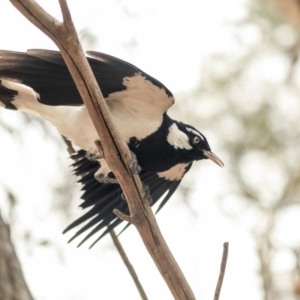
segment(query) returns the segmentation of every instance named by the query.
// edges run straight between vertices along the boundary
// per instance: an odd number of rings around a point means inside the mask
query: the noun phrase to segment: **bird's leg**
[[[99,182],[103,184],[118,184],[118,182],[116,178],[113,178],[106,176],[100,172],[98,171],[101,171],[101,167],[94,175],[94,178]]]
[[[104,158],[104,154],[101,141],[100,140],[96,140],[98,141],[95,141],[96,147],[91,147],[89,151],[88,150],[85,156],[88,160],[93,161],[98,161],[103,158]]]
[[[153,200],[151,196],[149,187],[145,184],[142,182],[144,194],[142,199],[144,204],[151,206],[153,204]],[[123,192],[122,191],[121,198],[126,201],[126,198]]]
[[[130,164],[131,173],[134,175],[138,175],[140,173],[141,169],[141,168],[138,163],[137,157],[136,157],[135,153],[134,153],[131,151],[130,150],[131,154],[131,166]]]
[[[107,163],[104,158],[102,158],[98,160],[100,167],[96,172],[95,171],[94,178],[101,183],[106,184],[118,184],[118,182],[116,178],[110,176],[108,175],[113,174],[110,169]]]
[[[95,179],[101,183],[106,184],[118,184],[118,182],[116,178],[108,176],[111,174],[113,175],[105,159],[103,157],[96,161],[100,164],[100,168],[95,172],[94,177]]]
[[[153,200],[151,196],[149,186],[143,183],[142,182],[143,186],[143,189],[144,193],[143,198],[143,202],[147,205],[151,206],[153,204]]]
[[[86,158],[90,160],[91,161],[95,161],[99,163],[100,164],[100,168],[98,169],[94,175],[95,179],[101,183],[108,184],[112,184],[110,183],[116,184],[118,183],[117,179],[113,178],[114,177],[109,177],[109,173],[111,173],[111,171],[106,162],[104,158],[104,154],[101,141],[99,140],[95,140],[96,148],[91,148],[86,154]],[[138,163],[136,156],[132,151],[131,153],[131,163],[130,168],[132,175],[136,175],[140,173],[141,169]]]
[[[138,165],[138,161],[136,156],[134,152],[130,151],[131,153],[131,167],[130,165],[132,175],[138,175],[140,173],[141,169],[142,168]],[[139,141],[136,137],[132,137],[129,139],[128,146],[130,149],[130,150],[138,147],[139,145]]]
[[[103,157],[96,148],[90,148],[90,150],[86,152],[85,156],[88,160],[93,161],[97,161],[102,158],[103,158]]]
[[[104,158],[104,154],[101,141],[96,139],[95,144],[97,146],[92,148],[87,152],[85,157],[89,160],[94,162],[98,162],[100,166],[100,168],[95,172],[94,177],[96,180],[103,184],[118,184],[118,183],[117,179],[109,176],[109,174],[113,174],[112,173]]]
[[[141,171],[141,167],[139,166],[137,158],[134,152],[130,151],[132,160],[131,161],[131,167],[130,165],[131,173],[134,175],[138,175]],[[148,186],[142,182],[144,194],[143,197],[143,202],[147,205],[151,206],[152,204],[152,199],[150,194],[150,190]],[[131,138],[130,141],[131,142],[137,143],[137,139],[135,138]],[[122,193],[122,198],[125,199],[124,193],[123,195]],[[135,141],[132,140],[135,139]]]

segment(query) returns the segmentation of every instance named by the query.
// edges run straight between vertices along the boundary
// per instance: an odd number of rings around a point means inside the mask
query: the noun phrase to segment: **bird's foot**
[[[153,200],[151,196],[149,187],[146,184],[142,183],[143,185],[143,193],[144,191],[143,199],[142,199],[144,204],[150,206],[153,204]],[[121,198],[126,201],[126,198],[123,192],[121,195]]]
[[[143,192],[144,190],[143,200],[144,204],[150,206],[153,204],[153,200],[151,196],[149,186],[143,183],[142,182],[143,186]]]
[[[116,178],[112,178],[104,175],[100,173],[95,173],[94,178],[99,182],[103,184],[118,184],[118,182]]]
[[[95,143],[96,147],[91,147],[89,151],[88,150],[85,156],[88,160],[93,161],[97,161],[103,158],[104,158],[104,154],[102,144],[100,140],[96,140]]]
[[[97,149],[93,148],[90,149],[90,150],[86,152],[85,156],[88,160],[93,161],[97,161],[102,158],[103,158],[103,156]]]
[[[132,175],[137,175],[141,172],[141,168],[138,163],[138,161],[136,156],[132,151],[131,154],[131,163],[130,168]]]
[[[114,175],[111,171],[105,159],[100,159],[96,161],[99,162],[100,167],[94,174],[94,178],[99,182],[103,184],[118,184],[118,182]]]

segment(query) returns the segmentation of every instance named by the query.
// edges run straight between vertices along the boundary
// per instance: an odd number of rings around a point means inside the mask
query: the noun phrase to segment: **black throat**
[[[180,163],[187,163],[191,162],[196,159],[193,156],[193,151],[182,149],[176,149],[167,141],[167,137],[169,133],[169,129],[171,125],[175,123],[178,124],[178,122],[172,119],[166,114],[164,114],[162,123],[158,130],[142,140],[138,140],[134,137],[131,138],[128,145],[131,151],[134,152],[137,157],[138,162],[142,169],[155,172],[160,172],[165,171],[176,165]]]

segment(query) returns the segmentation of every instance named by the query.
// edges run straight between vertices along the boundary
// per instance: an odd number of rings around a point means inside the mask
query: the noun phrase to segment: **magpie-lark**
[[[112,184],[114,178],[105,160],[99,156],[94,146],[94,142],[98,137],[92,122],[66,66],[59,52],[44,50],[29,50],[27,53],[0,51],[0,106],[6,108],[40,116],[52,123],[60,133],[81,149],[71,157],[76,161],[73,166],[84,191],[82,196],[83,202],[80,207],[91,209],[66,228],[64,232],[86,222],[75,234],[71,239],[90,229],[88,233],[80,244],[108,225],[94,243],[123,221],[115,216],[112,211],[116,208],[123,212],[128,213],[127,203],[122,198],[121,188],[116,184]],[[154,203],[161,199],[159,210],[166,203],[177,188],[186,172],[190,169],[194,161],[208,159],[223,167],[223,162],[212,152],[205,136],[192,126],[183,123],[172,119],[167,115],[167,111],[174,103],[173,95],[163,84],[131,64],[106,54],[90,51],[88,60],[108,105],[112,118],[122,138],[127,144],[136,157],[141,170],[140,175],[142,182],[148,187]]]

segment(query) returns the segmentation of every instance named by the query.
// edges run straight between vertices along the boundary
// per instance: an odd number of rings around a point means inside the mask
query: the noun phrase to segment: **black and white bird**
[[[82,185],[83,194],[81,208],[91,208],[81,217],[68,226],[64,232],[84,223],[71,240],[84,232],[89,231],[80,244],[98,232],[98,236],[94,244],[112,229],[122,222],[112,211],[116,208],[123,212],[128,214],[128,207],[122,196],[122,191],[119,185],[114,183],[114,177],[104,159],[98,156],[94,143],[98,136],[92,122],[68,70],[59,52],[44,50],[30,50],[26,53],[7,51],[0,51],[0,107],[16,110],[43,117],[58,129],[59,133],[71,141],[81,149],[73,157],[76,161],[73,165],[76,175],[80,177],[79,181]],[[174,103],[173,95],[163,84],[131,64],[106,54],[90,51],[88,61],[93,71],[107,103],[112,119],[122,138],[128,145],[131,151],[135,154],[141,170],[140,177],[142,181],[149,189],[154,204],[161,200],[158,210],[166,203],[175,191],[186,173],[191,167],[193,162],[204,159],[209,159],[223,167],[223,162],[212,152],[205,136],[194,127],[172,119],[168,116],[167,111]]]

